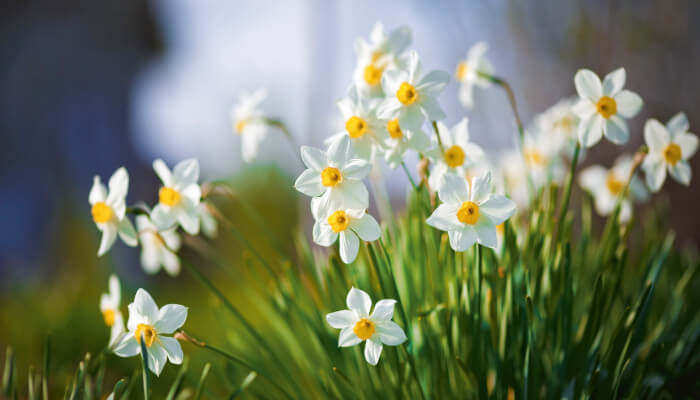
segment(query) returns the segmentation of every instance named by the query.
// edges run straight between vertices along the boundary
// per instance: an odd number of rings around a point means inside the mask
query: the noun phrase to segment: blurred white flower
[[[686,115],[678,112],[665,126],[655,119],[651,119],[646,122],[644,129],[645,140],[649,150],[641,167],[645,173],[647,186],[655,192],[661,188],[666,178],[667,170],[675,180],[684,185],[689,186],[691,178],[691,169],[688,161],[696,152],[698,145],[698,139],[696,135],[688,132],[689,124]]]
[[[114,353],[121,357],[130,357],[141,354],[141,339],[143,339],[147,348],[149,369],[156,375],[160,374],[167,360],[174,364],[182,364],[183,354],[180,343],[173,337],[165,336],[173,333],[183,325],[187,317],[187,308],[181,305],[169,304],[164,306],[159,309],[149,293],[143,289],[138,289],[133,302],[128,306],[129,316],[127,325],[128,331],[115,347]]]
[[[374,157],[377,147],[381,145],[385,137],[385,131],[376,117],[376,108],[379,100],[372,100],[362,96],[358,92],[357,87],[353,86],[349,89],[348,95],[337,103],[339,109],[345,122],[345,129],[329,138],[325,142],[326,145],[331,146],[345,137],[349,137],[351,140],[352,147],[357,155],[361,158],[365,160],[371,161]]]
[[[102,233],[102,237],[98,251],[98,256],[105,254],[112,246],[118,235],[126,245],[134,247],[138,244],[136,232],[131,222],[126,216],[126,206],[125,202],[129,183],[129,178],[126,169],[122,167],[114,172],[109,181],[109,190],[102,184],[99,176],[94,176],[93,185],[89,194],[89,204],[92,206],[91,211],[92,217],[97,227]]]
[[[242,158],[247,162],[252,162],[257,157],[260,145],[268,134],[269,126],[266,122],[263,111],[259,108],[260,104],[267,98],[267,90],[262,88],[250,93],[246,91],[241,93],[238,103],[234,106],[231,112],[232,123],[234,132],[241,137],[241,144]]]
[[[504,193],[507,193],[510,198],[515,201],[519,208],[528,208],[530,199],[529,194],[527,170],[521,151],[513,149],[502,154],[499,159],[499,172],[502,177]]]
[[[163,184],[159,191],[159,202],[153,209],[151,216],[152,222],[161,230],[171,229],[178,222],[188,234],[196,235],[199,231],[199,214],[198,207],[201,196],[201,189],[197,182],[199,178],[199,165],[197,160],[193,159],[184,160],[176,165],[172,173],[162,160],[156,159],[153,163],[153,167]]]
[[[429,184],[432,190],[439,191],[443,184],[443,178],[448,173],[453,173],[465,178],[467,169],[475,166],[485,158],[484,151],[477,145],[470,141],[468,125],[468,119],[465,117],[450,130],[441,122],[437,123],[438,130],[442,144],[442,149],[437,144],[437,139],[433,139],[435,145],[428,155],[434,161],[434,165],[430,172],[429,180]]]
[[[146,215],[140,215],[135,218],[142,247],[141,258],[141,263],[145,272],[152,275],[157,273],[162,266],[170,276],[177,276],[180,271],[180,261],[178,257],[175,253],[181,246],[181,240],[175,228],[159,231]]]
[[[109,292],[101,294],[100,305],[100,310],[102,313],[105,324],[111,329],[110,333],[109,346],[116,344],[116,341],[125,330],[123,316],[120,310],[121,293],[119,280],[116,275],[110,275],[108,282]]]
[[[523,146],[523,153],[524,163],[526,168],[524,173],[530,174],[535,189],[539,188],[551,181],[556,182],[561,182],[565,175],[565,169],[560,156],[558,144],[541,131],[537,132],[528,132],[524,135]]]
[[[532,126],[529,130],[541,133],[546,140],[550,142],[553,147],[568,158],[571,158],[578,140],[577,133],[579,119],[573,108],[577,100],[573,98],[566,98],[559,101],[554,105],[535,117]]]
[[[402,328],[392,321],[396,300],[390,299],[384,299],[377,302],[371,315],[370,311],[372,304],[371,298],[366,292],[352,287],[347,295],[346,302],[348,309],[327,314],[326,319],[333,328],[340,329],[338,347],[345,347],[353,346],[365,341],[364,355],[367,362],[372,365],[377,365],[382,351],[383,345],[396,346],[405,342],[407,338]]]
[[[311,200],[311,209],[315,222],[313,228],[313,241],[319,245],[327,247],[333,245],[339,238],[340,246],[340,256],[342,261],[347,264],[353,262],[357,256],[361,239],[365,241],[374,241],[380,237],[381,230],[376,220],[363,209],[338,209],[323,203],[319,197]]]
[[[480,41],[473,45],[468,51],[465,59],[460,61],[457,67],[455,75],[456,79],[460,84],[459,93],[459,100],[465,107],[470,108],[473,106],[473,92],[475,85],[483,89],[491,85],[489,79],[479,75],[479,72],[490,75],[493,73],[493,68],[490,62],[486,59],[485,54],[488,48],[486,42]]]
[[[512,216],[515,211],[515,205],[510,199],[498,194],[492,194],[491,173],[473,178],[470,188],[465,178],[454,174],[445,174],[444,183],[438,193],[441,203],[426,222],[437,229],[448,232],[450,243],[453,250],[460,252],[469,249],[475,242],[494,249],[498,247],[497,231],[496,227]]]
[[[421,128],[414,128],[402,129],[397,118],[386,122],[385,127],[388,136],[385,140],[384,145],[384,157],[390,167],[394,168],[403,161],[403,156],[407,150],[413,150],[419,153],[424,153],[429,150],[432,144],[430,139]]]
[[[211,238],[215,238],[218,234],[218,224],[216,219],[212,213],[211,208],[210,210],[211,205],[206,202],[201,202],[198,207],[199,216],[200,222],[200,229],[207,237]]]
[[[574,111],[580,119],[580,123],[578,127],[578,138],[583,147],[590,147],[596,144],[604,134],[611,142],[619,145],[627,143],[629,136],[629,132],[626,119],[632,118],[641,110],[643,102],[639,95],[628,90],[623,90],[626,79],[626,73],[624,68],[619,68],[607,75],[602,83],[595,73],[586,69],[579,70],[575,76],[575,86],[580,99],[574,107]]]

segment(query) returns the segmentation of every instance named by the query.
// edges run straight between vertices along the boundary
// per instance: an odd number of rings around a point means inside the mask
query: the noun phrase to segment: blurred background
[[[86,197],[96,173],[107,179],[118,166],[125,166],[131,175],[129,201],[155,202],[158,182],[150,166],[154,158],[164,158],[171,165],[185,158],[198,157],[205,179],[234,178],[243,197],[261,209],[275,210],[268,222],[283,238],[291,236],[296,223],[297,197],[290,191],[294,178],[301,170],[296,150],[279,136],[272,137],[256,165],[244,165],[240,158],[239,138],[231,132],[230,110],[241,91],[267,87],[270,96],[263,106],[269,115],[285,120],[298,143],[321,146],[325,138],[339,130],[335,101],[346,94],[355,64],[353,40],[367,35],[380,19],[389,30],[407,24],[413,31],[413,47],[419,52],[426,69],[441,69],[453,73],[460,58],[478,40],[487,40],[496,75],[506,78],[512,85],[524,121],[527,121],[563,97],[574,95],[573,75],[578,68],[587,67],[602,75],[619,66],[627,67],[627,86],[646,101],[642,112],[631,123],[631,139],[625,150],[634,151],[643,142],[642,125],[648,117],[665,121],[680,110],[687,113],[693,131],[700,125],[700,2],[692,0],[526,1],[286,1],[156,0],[155,1],[92,2],[87,0],[4,0],[0,14],[0,348],[10,342],[26,350],[25,359],[39,359],[44,335],[53,332],[60,344],[77,333],[71,327],[93,327],[94,332],[65,346],[63,358],[78,357],[75,348],[83,352],[103,347],[107,337],[98,308],[99,293],[106,290],[106,275],[115,270],[124,282],[126,304],[137,286],[156,287],[154,295],[160,303],[207,304],[192,292],[192,303],[186,303],[176,289],[188,284],[187,276],[178,279],[149,278],[140,269],[137,251],[117,243],[107,258],[96,258],[99,237],[91,218]],[[497,88],[477,91],[474,110],[464,110],[457,101],[457,83],[452,82],[440,99],[451,124],[468,116],[473,140],[493,152],[514,146],[515,129],[504,93]],[[698,175],[689,189],[668,181],[661,196],[667,196],[672,210],[672,224],[682,243],[698,243]],[[585,162],[611,164],[620,149],[607,143],[594,147]],[[402,171],[386,171],[390,192],[399,205],[407,185]],[[219,243],[234,255],[238,249],[229,242]],[[36,319],[30,331],[22,328],[27,319]],[[692,161],[695,176],[700,157]]]

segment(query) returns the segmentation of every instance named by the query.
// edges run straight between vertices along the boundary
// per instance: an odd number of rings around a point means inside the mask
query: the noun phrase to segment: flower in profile
[[[160,374],[167,360],[174,364],[181,364],[183,359],[183,353],[179,342],[174,338],[166,335],[172,334],[184,324],[187,316],[187,308],[181,305],[169,304],[164,306],[159,309],[149,293],[143,289],[138,289],[133,302],[128,306],[129,316],[127,325],[128,331],[115,347],[114,353],[121,357],[130,357],[141,354],[141,340],[144,340],[147,349],[149,369],[156,375]]]
[[[108,184],[109,190],[102,183],[99,176],[94,176],[93,185],[89,194],[89,201],[92,217],[97,227],[102,233],[102,237],[98,251],[98,256],[105,254],[113,245],[118,235],[126,245],[134,247],[138,244],[136,232],[131,222],[126,216],[126,206],[125,201],[128,190],[129,178],[126,169],[122,167],[114,172],[110,179]]]
[[[347,264],[352,263],[356,258],[359,250],[360,240],[369,241],[377,240],[380,236],[381,230],[376,220],[363,209],[336,208],[333,204],[323,202],[320,198],[314,198],[311,202],[312,214],[315,220],[313,228],[313,241],[319,245],[327,247],[333,245],[336,241],[340,241],[340,256],[342,261]]]
[[[210,238],[215,238],[218,234],[218,225],[217,221],[215,217],[212,213],[212,205],[207,202],[201,202],[198,207],[200,223],[200,228],[203,233]]]
[[[488,171],[485,175],[474,177],[470,188],[465,178],[452,174],[445,174],[444,183],[438,192],[439,198],[442,202],[427,220],[427,224],[448,233],[451,246],[455,251],[465,251],[476,243],[495,249],[498,245],[497,232],[497,227],[513,215],[515,211],[515,204],[509,199],[501,195],[491,193],[491,175]]]
[[[409,50],[399,63],[401,67],[387,69],[382,78],[382,86],[385,96],[377,111],[377,118],[384,120],[397,120],[402,129],[420,128],[425,119],[432,120],[442,120],[445,115],[436,98],[444,89],[449,81],[449,73],[442,71],[434,70],[424,75],[418,55],[415,51]]]
[[[691,169],[688,161],[696,152],[698,145],[698,139],[696,135],[688,132],[689,124],[686,115],[678,112],[665,126],[655,119],[651,119],[646,122],[644,129],[645,140],[649,150],[641,167],[645,173],[647,186],[655,192],[661,188],[666,178],[667,171],[679,183],[689,186],[691,178]]]
[[[151,219],[159,230],[164,230],[172,228],[178,222],[187,233],[195,235],[199,232],[199,216],[198,205],[200,204],[201,190],[197,182],[199,178],[199,162],[195,159],[188,159],[177,164],[172,172],[162,160],[156,159],[153,163],[153,167],[163,184],[159,191],[159,202],[152,210]]]
[[[301,156],[304,163],[308,168],[298,177],[294,185],[297,190],[311,197],[323,197],[323,202],[332,203],[337,206],[360,209],[368,208],[369,194],[362,180],[368,175],[371,165],[365,160],[356,158],[351,146],[350,138],[345,134],[331,144],[326,152],[319,149],[307,146],[301,146]]]
[[[377,119],[375,111],[378,101],[364,97],[359,94],[356,86],[352,86],[349,90],[348,96],[338,101],[337,105],[341,112],[343,120],[345,121],[344,130],[332,136],[326,140],[326,145],[330,146],[339,141],[344,137],[349,137],[352,147],[357,155],[361,158],[368,161],[373,159],[377,146],[380,146],[384,138],[384,130],[380,123]]]
[[[266,122],[263,111],[259,108],[261,103],[266,99],[267,95],[266,89],[262,88],[251,93],[244,91],[240,94],[238,102],[232,109],[231,114],[233,130],[235,133],[241,136],[241,147],[243,160],[251,163],[257,156],[260,145],[267,135],[270,126]]]
[[[639,95],[623,88],[626,80],[626,73],[624,68],[619,68],[607,75],[602,83],[595,73],[586,69],[579,70],[575,76],[575,86],[580,99],[574,107],[574,111],[580,119],[580,123],[578,127],[578,138],[583,147],[590,147],[598,143],[604,134],[611,142],[619,145],[627,143],[629,136],[629,131],[626,120],[633,117],[641,110],[643,102]]]
[[[358,61],[353,76],[355,85],[363,96],[382,96],[381,80],[383,73],[386,69],[395,65],[399,56],[402,55],[411,43],[411,30],[407,27],[400,27],[386,33],[382,22],[377,22],[370,33],[369,43],[362,38],[358,38],[355,42],[354,46],[358,57]]]
[[[136,222],[142,245],[141,259],[141,263],[145,272],[152,275],[157,273],[161,267],[171,276],[177,276],[180,271],[180,261],[175,252],[180,248],[181,240],[174,227],[163,231],[159,231],[146,215],[140,215],[136,218]]]
[[[114,275],[109,276],[108,284],[109,292],[102,294],[100,301],[100,310],[102,313],[105,324],[111,329],[109,343],[110,347],[116,343],[120,336],[125,330],[123,316],[120,310],[120,284],[118,278]]]
[[[442,144],[442,148],[436,145],[429,154],[435,164],[429,176],[429,185],[434,191],[439,191],[443,184],[444,176],[448,173],[453,173],[465,178],[467,169],[474,166],[484,158],[484,152],[479,146],[471,142],[468,127],[468,119],[465,117],[450,130],[441,122],[437,123],[438,130]]]
[[[621,206],[619,220],[623,223],[629,221],[632,215],[632,200],[643,201],[648,198],[648,192],[643,184],[635,174],[630,181],[633,165],[633,159],[628,155],[624,154],[617,158],[612,167],[608,169],[599,165],[593,165],[583,170],[580,175],[579,180],[581,187],[592,195],[597,213],[602,216],[608,216],[613,212],[620,197],[625,194],[626,185],[629,181],[629,194],[621,200]]]
[[[473,106],[473,91],[475,86],[482,88],[487,88],[490,84],[490,79],[479,74],[481,73],[491,75],[493,71],[491,63],[486,59],[485,54],[488,48],[486,42],[480,41],[473,45],[467,53],[466,59],[460,61],[457,67],[455,75],[456,79],[460,84],[459,93],[459,99],[463,106],[470,108]]]
[[[343,347],[353,346],[365,341],[364,355],[367,362],[372,365],[377,365],[384,345],[395,346],[402,344],[407,338],[404,332],[392,319],[396,300],[390,299],[384,299],[377,302],[371,314],[370,310],[372,303],[370,296],[364,291],[352,287],[347,296],[346,301],[348,309],[327,314],[326,318],[330,326],[340,330],[338,346]]]
[[[573,108],[576,103],[576,99],[572,98],[566,98],[560,100],[555,104],[534,118],[532,126],[529,130],[539,132],[543,135],[542,139],[546,139],[556,151],[563,153],[566,157],[571,158],[577,142],[578,141],[577,134],[579,119]]]
[[[400,125],[398,119],[394,119],[386,122],[385,127],[388,136],[385,140],[384,145],[384,157],[390,167],[394,168],[400,164],[403,160],[403,156],[407,150],[413,150],[420,153],[424,153],[429,150],[432,144],[430,139],[421,128],[411,128],[403,129]]]

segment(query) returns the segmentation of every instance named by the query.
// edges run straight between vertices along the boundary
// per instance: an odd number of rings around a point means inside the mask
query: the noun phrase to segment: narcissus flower
[[[479,146],[471,142],[468,127],[468,119],[465,117],[450,130],[441,122],[437,122],[438,130],[442,143],[442,150],[437,144],[429,154],[435,164],[430,173],[429,180],[429,184],[432,189],[436,191],[440,190],[443,184],[443,178],[448,173],[453,173],[465,178],[467,169],[475,165],[484,158],[484,152]]]
[[[158,159],[153,162],[153,167],[163,184],[159,191],[159,202],[154,208],[151,214],[152,222],[161,230],[171,229],[178,222],[186,232],[195,235],[199,232],[199,214],[198,207],[201,196],[201,189],[197,182],[199,178],[199,165],[197,160],[193,159],[185,160],[177,164],[172,173],[162,160]]]
[[[308,168],[298,177],[295,183],[295,189],[311,197],[323,197],[323,202],[331,202],[334,206],[357,209],[364,209],[368,207],[369,196],[366,188],[362,181],[369,173],[371,166],[367,161],[358,159],[352,149],[348,135],[344,135],[332,143],[326,152],[319,149],[307,146],[301,146],[301,156],[304,163]]]
[[[343,347],[353,346],[365,341],[364,355],[367,362],[372,365],[377,365],[384,345],[395,346],[402,344],[407,340],[405,333],[397,324],[392,321],[396,300],[390,299],[384,299],[377,302],[371,315],[370,312],[372,302],[370,296],[364,291],[352,287],[347,296],[346,301],[348,309],[335,312],[326,315],[327,322],[334,328],[341,329],[338,346]]]
[[[403,156],[407,150],[413,150],[419,153],[424,153],[429,150],[432,144],[430,139],[421,128],[402,128],[399,123],[398,119],[394,119],[386,122],[385,127],[388,136],[385,140],[384,145],[384,157],[390,167],[394,168],[403,161]]]
[[[586,69],[579,70],[575,76],[575,86],[580,98],[579,102],[574,106],[574,111],[581,120],[578,129],[578,137],[581,144],[585,147],[590,147],[596,144],[604,134],[612,142],[619,145],[627,143],[629,136],[629,132],[626,119],[632,118],[641,110],[643,102],[639,95],[628,90],[623,90],[626,79],[626,73],[624,68],[620,68],[607,75],[602,83],[595,73]]]
[[[601,216],[607,216],[613,212],[619,199],[623,194],[629,180],[630,184],[628,196],[622,199],[619,219],[622,223],[629,221],[632,215],[632,200],[645,201],[648,197],[648,192],[643,184],[635,174],[630,181],[630,175],[632,171],[633,163],[633,159],[628,155],[621,155],[614,163],[612,168],[608,169],[599,165],[593,165],[585,169],[580,173],[579,182],[582,188],[589,192],[593,197],[596,210]]]
[[[141,354],[141,341],[143,337],[147,349],[149,369],[156,375],[160,374],[167,360],[174,364],[181,364],[183,359],[183,353],[179,342],[174,338],[166,335],[172,334],[184,324],[187,316],[187,308],[181,305],[169,304],[164,306],[159,309],[149,293],[143,289],[138,289],[133,302],[128,306],[129,316],[127,326],[128,330],[113,350],[115,354],[121,357],[130,357]]]
[[[649,150],[642,165],[646,178],[647,184],[652,191],[658,191],[664,183],[666,176],[666,170],[677,181],[682,184],[688,186],[691,179],[691,169],[688,161],[696,152],[698,145],[698,139],[696,135],[688,132],[689,124],[685,113],[678,113],[665,126],[655,119],[651,119],[646,122],[644,129],[645,140]]]
[[[312,214],[315,220],[313,228],[313,241],[322,246],[332,246],[339,238],[340,246],[340,256],[342,261],[347,264],[353,262],[357,256],[361,239],[365,241],[374,241],[380,237],[381,230],[376,220],[363,209],[348,209],[336,208],[322,202],[320,198],[314,198],[311,202]]]
[[[102,294],[100,301],[100,310],[102,313],[105,324],[111,329],[109,342],[109,346],[116,344],[116,341],[125,330],[123,316],[120,310],[120,284],[118,278],[114,275],[110,275],[108,283],[110,292]]]
[[[465,178],[452,174],[445,174],[444,183],[438,192],[439,198],[442,203],[427,220],[428,224],[440,230],[448,232],[451,247],[456,251],[465,251],[476,243],[495,249],[498,245],[497,232],[497,227],[513,215],[515,211],[515,204],[509,199],[501,195],[491,193],[492,188],[491,175],[489,171],[486,174],[473,178],[470,188]]]
[[[92,206],[91,211],[93,220],[100,231],[102,231],[102,237],[98,252],[98,256],[105,254],[112,246],[118,235],[126,245],[134,247],[138,244],[136,232],[131,222],[126,216],[126,205],[125,201],[128,190],[129,178],[126,169],[122,167],[114,172],[110,179],[108,184],[109,190],[102,184],[99,176],[94,177],[93,185],[89,194],[89,204]]]
[[[364,96],[382,96],[381,80],[383,73],[386,69],[396,65],[397,58],[405,52],[411,42],[411,30],[407,27],[400,27],[391,31],[386,33],[382,22],[377,22],[372,30],[370,34],[369,43],[362,38],[358,38],[354,45],[358,58],[357,66],[353,75],[355,84],[360,92]]]
[[[445,115],[436,98],[444,89],[449,81],[449,76],[448,72],[433,70],[423,76],[419,55],[411,49],[400,62],[401,67],[387,70],[382,77],[382,85],[385,95],[385,100],[378,106],[377,117],[383,120],[391,120],[398,119],[399,125],[405,129],[412,128],[419,128],[425,120],[442,120]]]
[[[144,215],[139,215],[136,219],[136,221],[142,246],[141,259],[141,263],[145,272],[149,274],[156,274],[162,266],[169,275],[176,276],[180,273],[180,261],[175,252],[180,248],[181,240],[174,227],[160,232],[155,225]]]
[[[372,160],[376,151],[375,148],[381,145],[385,137],[384,129],[381,124],[377,119],[375,110],[379,100],[372,100],[362,96],[358,92],[357,88],[354,86],[349,89],[348,96],[338,101],[337,105],[341,112],[344,123],[344,130],[332,136],[326,140],[326,145],[330,146],[339,141],[344,137],[349,137],[352,147],[357,155],[364,160]]]
[[[266,123],[263,111],[259,108],[260,104],[267,98],[267,91],[261,88],[251,93],[246,91],[242,92],[237,103],[233,108],[231,112],[233,131],[237,134],[241,136],[241,149],[243,159],[247,162],[251,162],[257,157],[260,145],[267,135],[270,126]]]
[[[489,79],[480,75],[479,72],[490,75],[492,74],[493,70],[491,63],[486,59],[485,54],[488,47],[485,42],[481,41],[473,45],[467,53],[466,59],[460,61],[457,67],[455,75],[456,79],[460,84],[459,93],[459,100],[465,107],[470,108],[473,106],[473,91],[475,86],[482,88],[487,88],[490,84]]]
[[[527,131],[524,136],[522,156],[524,160],[524,173],[529,173],[536,190],[551,181],[557,182],[561,182],[565,175],[565,169],[560,156],[558,143],[550,138],[549,135],[542,131]]]
[[[579,119],[573,108],[576,103],[576,99],[566,98],[561,100],[534,118],[532,126],[528,131],[537,132],[542,135],[541,139],[546,140],[550,143],[552,148],[570,158],[572,157],[575,146],[578,140],[577,134],[579,122]]]

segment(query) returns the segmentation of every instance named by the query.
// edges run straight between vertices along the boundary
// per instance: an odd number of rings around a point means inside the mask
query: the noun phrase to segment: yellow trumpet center
[[[357,337],[363,340],[367,340],[367,339],[371,338],[374,333],[376,328],[374,322],[366,318],[361,318],[355,325],[353,328],[353,332],[357,335]]]
[[[114,325],[115,321],[116,312],[112,309],[107,309],[102,312],[105,324],[110,327]]]
[[[379,84],[381,80],[384,68],[377,66],[373,64],[368,64],[364,69],[363,73],[363,77],[366,83],[371,86],[375,86]]]
[[[465,154],[462,148],[457,145],[453,145],[445,151],[444,158],[445,162],[449,167],[454,168],[463,165],[465,158]]]
[[[367,124],[365,120],[357,116],[351,116],[346,122],[346,129],[348,133],[351,138],[360,138],[366,133],[367,129]]]
[[[338,210],[329,216],[327,220],[333,231],[337,233],[341,232],[347,229],[350,222],[350,218],[344,210]]]
[[[332,167],[327,167],[321,172],[322,184],[327,187],[332,187],[336,186],[342,182],[342,175],[339,169]]]
[[[624,183],[616,177],[613,173],[609,173],[606,179],[606,184],[608,189],[610,193],[614,195],[618,195],[623,189],[624,185]]]
[[[414,86],[413,86],[407,82],[403,82],[400,86],[396,93],[398,99],[402,104],[406,105],[410,105],[416,102],[418,98],[418,94]]]
[[[671,143],[664,148],[663,154],[665,161],[673,166],[674,166],[682,159],[682,154],[680,146],[674,143]]]
[[[91,211],[93,219],[95,223],[104,223],[108,222],[113,219],[114,215],[112,208],[104,202],[96,202],[92,207]]]
[[[472,225],[476,224],[479,218],[479,207],[475,202],[467,201],[462,204],[457,212],[457,217],[459,221],[465,224]]]
[[[387,130],[392,138],[397,139],[401,138],[403,135],[402,131],[399,124],[398,119],[390,120],[387,124]]]
[[[461,81],[465,79],[468,71],[469,70],[468,65],[465,61],[463,61],[458,64],[456,72],[456,76],[457,80]]]
[[[162,187],[159,192],[159,202],[163,204],[171,207],[175,206],[180,203],[181,199],[180,193],[174,189],[169,187]]]
[[[574,122],[571,117],[567,116],[561,118],[554,123],[554,128],[562,130],[566,132],[570,131],[574,126]]]
[[[596,106],[597,112],[607,119],[616,114],[617,108],[616,101],[612,98],[607,96],[603,96],[597,101]]]
[[[526,150],[524,155],[526,162],[530,165],[544,165],[546,160],[542,153],[535,149],[529,149],[527,150]]]
[[[157,338],[157,333],[153,327],[147,324],[142,323],[137,325],[137,328],[135,332],[135,336],[136,340],[140,343],[142,335],[144,337],[145,343],[147,347],[152,347],[151,346]]]
[[[235,122],[234,127],[235,132],[239,134],[242,134],[247,124],[247,121],[244,119],[242,119]]]

